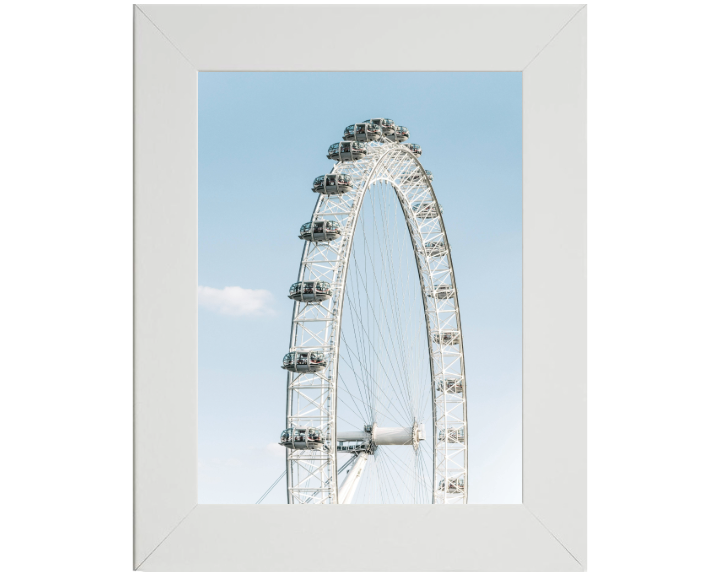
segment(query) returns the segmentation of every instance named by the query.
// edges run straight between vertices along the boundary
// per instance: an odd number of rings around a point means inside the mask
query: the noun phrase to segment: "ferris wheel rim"
[[[447,258],[447,274],[451,282],[457,338],[460,380],[463,384],[462,400],[463,412],[462,424],[464,450],[462,476],[463,489],[462,493],[463,503],[467,503],[468,471],[468,427],[464,353],[457,284],[445,224],[433,185],[418,157],[405,145],[383,139],[378,144],[384,147],[382,153],[356,161],[336,163],[328,174],[341,174],[350,166],[356,166],[372,158],[362,172],[363,184],[352,203],[352,229],[343,231],[348,239],[342,247],[344,268],[340,278],[338,309],[334,316],[337,334],[342,334],[342,323],[349,258],[353,248],[358,218],[368,191],[381,181],[392,187],[401,206],[411,240],[422,296],[430,371],[430,385],[432,397],[433,427],[432,451],[433,457],[432,502],[436,502],[437,483],[438,431],[437,403],[435,397],[436,373],[434,365],[433,340],[428,301],[430,297],[423,281],[421,258],[428,269],[430,257],[422,245],[418,245],[418,237],[422,240],[422,234],[413,234],[412,223],[419,230],[418,218],[402,188],[408,181],[399,184],[394,180],[381,174],[384,160],[389,159],[399,160],[393,154],[414,164],[419,169],[432,202],[438,208],[436,218],[439,225],[440,237],[445,243],[445,252],[440,257]],[[337,450],[337,411],[340,338],[336,337],[333,345],[322,347],[329,351],[333,362],[332,374],[328,379],[332,393],[332,430],[329,447],[332,472],[330,493],[332,502],[337,502],[338,489],[337,480],[338,471]],[[293,308],[293,318],[289,350],[294,351],[299,323],[297,317],[303,303],[296,301]],[[293,503],[292,486],[292,466],[291,449],[286,450],[288,503]],[[297,281],[302,283],[309,253],[312,249],[313,241],[305,241]],[[289,427],[292,414],[292,373],[288,372],[287,414]],[[320,193],[313,211],[312,223],[318,221],[319,211],[328,195]],[[437,326],[441,325],[436,304]],[[451,480],[446,473],[443,477],[449,484]],[[449,442],[446,433],[445,444]],[[448,495],[447,484],[444,489]],[[375,149],[378,145],[369,147]]]

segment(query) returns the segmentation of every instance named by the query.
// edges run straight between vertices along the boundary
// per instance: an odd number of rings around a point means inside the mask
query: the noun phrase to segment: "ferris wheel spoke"
[[[406,349],[404,345],[403,331],[400,327],[399,312],[397,293],[397,282],[390,282],[389,280],[393,270],[396,270],[393,260],[393,248],[389,244],[390,233],[387,214],[384,205],[381,211],[380,218],[383,224],[383,230],[381,234],[378,230],[377,225],[378,218],[374,218],[375,229],[375,233],[379,240],[384,241],[384,251],[380,251],[379,255],[382,263],[381,274],[388,279],[385,286],[381,288],[381,294],[386,293],[389,297],[394,296],[395,306],[390,306],[391,317],[395,322],[394,341],[398,342],[401,353],[398,358],[403,361],[403,369],[407,375],[407,356]],[[387,309],[383,300],[383,310],[389,332],[390,330],[390,325],[387,321]],[[383,192],[383,201],[387,195]],[[384,257],[387,253],[387,259]],[[387,275],[383,274],[387,271]],[[375,279],[377,283],[377,277]]]
[[[349,275],[348,279],[352,281],[351,285],[355,288],[354,292],[350,292],[351,296],[348,300],[353,321],[354,330],[356,339],[362,345],[365,357],[365,363],[364,368],[367,376],[365,381],[366,387],[366,393],[370,401],[369,404],[374,419],[374,384],[369,377],[370,374],[374,374],[373,359],[371,351],[372,342],[368,335],[368,330],[365,325],[364,318],[369,318],[370,311],[367,307],[367,300],[361,297],[360,290],[360,282],[363,271],[367,266],[360,267],[357,262],[356,250],[353,250],[353,258],[355,265],[353,271],[354,275]],[[362,213],[360,219],[363,228],[364,230],[364,219]],[[358,323],[362,337],[358,337],[357,330]],[[364,304],[366,309],[363,309]]]
[[[419,460],[420,464],[419,465],[421,471],[421,475],[423,479],[423,484],[429,487],[431,492],[434,489],[432,483],[432,475],[429,470],[430,470],[432,465],[428,466],[427,461],[432,462],[432,456],[426,453],[424,457],[420,457]],[[422,451],[419,452],[422,454]]]
[[[364,336],[366,332],[362,318],[363,313],[362,308],[362,301],[359,297],[355,298],[351,289],[348,293],[347,303],[349,307],[350,315],[350,320],[352,325],[355,342],[358,343],[363,355],[362,360],[357,353],[355,355],[358,361],[364,387],[363,392],[367,398],[367,404],[370,408],[371,415],[373,410],[372,406],[373,388],[370,376],[371,365],[370,360],[371,355],[370,348]],[[344,333],[340,334],[349,352],[352,352],[352,348],[345,337]],[[362,334],[357,334],[359,329]]]
[[[391,363],[391,367],[393,371],[394,380],[391,380],[379,353],[368,330],[361,321],[361,328],[367,337],[368,335],[369,346],[377,363],[382,369],[397,397],[400,403],[406,408],[401,395],[396,391],[395,384],[399,384],[399,377],[395,365]],[[368,369],[368,374],[370,381],[377,385],[377,380],[371,373],[372,370]],[[348,300],[351,310],[354,310],[354,304],[352,300]],[[410,412],[408,412],[409,419],[412,420],[412,416]],[[375,393],[373,393],[373,398],[375,398]]]
[[[401,264],[400,272],[406,271],[401,275],[404,279],[404,284],[400,291],[402,298],[402,304],[400,307],[404,315],[410,318],[408,334],[412,334],[412,324],[421,325],[418,321],[418,316],[411,314],[411,310],[417,310],[420,308],[417,299],[420,290],[414,290],[412,303],[406,296],[410,290],[410,276],[411,270],[409,262],[409,255],[406,251],[404,259],[401,252],[399,260]],[[417,405],[418,389],[417,369],[420,364],[420,359],[417,355],[417,350],[412,346],[407,354],[408,358],[407,363],[411,371],[408,377],[410,381],[416,383],[413,401],[413,413],[419,418],[419,406]],[[394,239],[395,247],[400,251],[400,237],[397,212],[399,203],[395,203],[395,210],[396,214],[395,221],[395,235]],[[398,329],[404,334],[402,327],[398,326]],[[397,298],[397,288],[395,292]],[[402,206],[400,210],[402,213]]]
[[[396,483],[392,481],[392,476],[385,460],[383,451],[376,454],[377,461],[381,471],[382,471],[383,481],[386,487],[390,497],[398,496],[398,500],[402,500],[401,496],[399,493]]]
[[[401,373],[405,375],[404,382],[407,395],[408,393],[409,409],[412,414],[411,397],[411,388],[409,380],[409,369],[407,355],[407,348],[405,344],[404,334],[400,326],[400,311],[397,294],[397,282],[390,282],[391,271],[396,269],[393,260],[393,249],[389,244],[388,240],[390,236],[387,214],[385,209],[383,209],[380,216],[383,223],[383,233],[379,235],[377,227],[377,218],[374,218],[375,228],[375,232],[384,242],[385,246],[385,250],[380,252],[380,256],[382,264],[381,272],[381,276],[385,276],[388,280],[385,287],[384,286],[380,293],[387,293],[389,297],[394,297],[395,306],[389,305],[391,316],[394,321],[393,327],[396,329],[391,332],[384,301],[383,304],[383,310],[389,332],[394,333],[393,343],[397,342],[400,350],[402,354],[398,355],[398,359],[401,364]],[[385,194],[383,194],[383,200],[385,200]],[[384,254],[387,254],[387,260]],[[385,274],[387,268],[387,277]]]
[[[369,307],[371,310],[373,315],[374,323],[371,327],[371,332],[365,331],[370,341],[370,345],[374,350],[373,339],[371,335],[374,335],[376,329],[380,329],[380,323],[377,317],[374,306],[369,302]],[[395,363],[391,363],[395,378],[395,383],[402,388],[401,378],[398,375],[398,369]],[[370,300],[370,294],[367,285],[363,282],[363,289]],[[381,332],[380,336],[383,341],[382,343],[386,350],[388,347]],[[398,401],[405,402],[402,399],[402,395],[398,393]],[[393,349],[395,348],[395,344],[393,340]]]
[[[403,492],[400,487],[404,487],[412,501],[412,489],[407,480],[406,475],[399,471],[399,469],[396,463],[391,457],[391,450],[384,450],[382,456],[385,461],[389,474],[393,482],[393,485],[398,489],[398,493],[402,499]]]
[[[393,422],[398,422],[398,423],[402,421],[402,416],[398,414],[394,416],[392,416],[387,413],[380,411],[381,414],[386,417],[389,421]],[[346,388],[344,388],[344,392],[345,392],[355,399],[360,400],[362,404],[362,399],[355,396]],[[393,408],[392,403],[386,407]],[[364,421],[367,423],[369,420]]]
[[[401,461],[398,456],[391,451],[383,451],[383,453],[389,455],[390,459],[394,460],[396,465],[401,467],[407,472],[411,474],[411,475],[415,473],[408,465],[407,463]]]
[[[351,394],[353,401],[353,403],[359,412],[364,412],[363,416],[357,415],[365,422],[371,421],[370,407],[367,401],[362,398]],[[349,394],[350,387],[339,372],[339,378],[338,385],[342,385]],[[354,389],[357,388],[360,395],[363,391],[357,384],[357,375],[355,372],[353,367],[351,365],[351,369],[356,380],[355,381],[356,385]],[[360,401],[360,406],[358,406],[356,399]]]
[[[370,373],[371,372],[367,365],[362,363],[362,360],[360,363],[361,368],[365,369],[366,374],[368,379],[373,385],[372,387],[373,391],[370,395],[373,400],[377,399],[376,398],[376,392],[374,392],[375,385],[377,385],[377,379],[375,375]],[[375,347],[371,341],[370,346],[372,352],[377,358],[379,363],[389,382],[392,382],[386,370],[385,369],[384,365],[380,359],[380,355]],[[361,329],[367,334],[367,330],[361,325]],[[353,353],[352,349],[348,346],[345,347],[352,353]],[[352,310],[352,302],[349,303]],[[354,356],[359,359],[357,355]]]
[[[391,416],[387,413],[378,409],[378,412],[387,418],[392,422],[404,422],[404,417],[397,412],[395,416]],[[352,394],[348,388],[348,387],[341,378],[340,381],[344,387],[344,391],[348,394],[355,400],[359,400],[361,404],[369,410],[370,408],[363,399],[359,397]],[[366,419],[363,423],[374,422],[372,415],[367,415]],[[392,403],[385,407],[393,408],[394,406]]]
[[[366,417],[365,418],[362,416],[347,403],[343,400],[342,396],[338,396],[339,400],[346,406],[347,406],[350,411],[358,417],[359,421],[363,421]],[[348,391],[348,395],[349,395],[353,398],[353,402],[355,402],[355,397],[351,394]],[[353,424],[354,423],[348,422],[349,424]],[[357,403],[356,406],[357,408]]]
[[[367,394],[367,385],[365,381],[365,375],[359,376],[358,375],[355,369],[353,358],[353,352],[346,340],[344,334],[340,334],[347,353],[344,356],[348,361],[351,370],[355,378],[355,382],[360,392],[360,394],[365,393]],[[367,411],[370,406],[366,400],[363,404]],[[363,388],[360,390],[359,382],[363,382]],[[338,372],[339,376],[342,382],[342,374]],[[367,412],[366,416],[370,417],[371,413]]]
[[[350,391],[344,380],[340,376],[340,383],[342,383],[344,387],[345,392],[351,395],[355,399],[361,402],[361,404],[369,410],[371,407],[360,397],[353,395]],[[397,411],[395,416],[391,416],[387,413],[381,412],[383,415],[392,421],[400,422],[403,421],[403,416]],[[395,408],[393,404],[391,404],[387,407],[393,409]],[[373,420],[371,418],[365,421],[365,423],[371,422]]]
[[[383,404],[383,409],[388,409],[388,413],[376,407],[375,408],[376,412],[387,418],[391,422],[403,423],[406,422],[406,417],[396,410],[395,404],[391,403]],[[373,418],[372,416],[365,422],[375,422],[377,418]],[[352,397],[364,404],[366,403],[360,398],[356,396]],[[395,410],[395,414],[394,416],[389,413],[390,410]],[[345,392],[352,395],[346,387]],[[367,406],[369,410],[372,406]]]
[[[358,313],[351,302],[353,299],[353,287],[354,283],[351,283],[347,295],[350,313],[350,321],[355,339],[355,342],[358,342],[365,362],[365,367],[369,366],[368,357],[368,353],[364,338],[359,338],[357,330],[357,322],[355,316],[358,316],[357,320],[362,321],[362,310]],[[362,382],[364,386],[363,392],[368,399],[367,405],[371,408],[372,404],[370,401],[371,395],[371,387],[367,378],[366,371],[361,369]],[[346,346],[350,351],[350,346],[345,337],[345,332],[341,332],[341,337]],[[358,307],[362,308],[362,303],[358,297]],[[358,362],[361,368],[363,365],[362,361]]]

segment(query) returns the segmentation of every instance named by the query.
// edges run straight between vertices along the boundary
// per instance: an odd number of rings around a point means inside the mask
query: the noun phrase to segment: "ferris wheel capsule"
[[[425,253],[431,257],[437,257],[446,254],[448,248],[443,239],[438,241],[434,241],[428,242],[424,244]]]
[[[309,351],[307,352],[290,352],[284,356],[283,361],[282,368],[292,372],[303,373],[313,373],[323,371],[327,366],[327,362],[323,353],[319,351]]]
[[[409,137],[409,131],[406,127],[402,126],[396,126],[394,133],[387,136],[389,140],[400,143],[401,142],[405,142]]]
[[[302,302],[314,303],[324,301],[330,298],[333,292],[329,282],[321,281],[305,281],[292,284],[290,288],[288,298]]]
[[[455,428],[451,427],[446,429],[439,431],[438,439],[440,442],[457,443],[465,443],[465,431],[464,427]]]
[[[416,217],[420,219],[425,219],[436,218],[443,213],[442,207],[434,202],[418,202],[412,204],[412,210]]]
[[[330,146],[328,150],[327,158],[332,160],[343,161],[349,160],[352,161],[360,159],[366,155],[368,151],[366,144],[363,142],[347,141],[343,141]]]
[[[464,391],[464,384],[462,378],[441,378],[436,381],[436,388],[438,392],[443,392],[451,394],[462,394]]]
[[[293,427],[285,430],[281,433],[279,444],[287,448],[296,449],[321,449],[324,444],[324,435],[320,429],[311,427],[305,428],[297,428]]]
[[[411,152],[417,156],[421,156],[422,155],[422,151],[421,147],[417,144],[411,143],[406,143],[403,145],[410,149]]]
[[[460,335],[459,331],[455,330],[440,330],[432,332],[432,339],[435,343],[443,345],[454,345],[458,344],[460,339]]]
[[[343,231],[341,226],[337,221],[327,220],[318,220],[306,223],[301,226],[300,231],[299,238],[306,241],[319,242],[327,242],[334,241],[342,235]]]
[[[465,480],[463,476],[458,477],[452,477],[445,479],[440,480],[437,488],[441,491],[446,491],[449,493],[460,493],[464,492]]]
[[[346,174],[325,174],[314,179],[312,187],[313,192],[331,195],[337,195],[342,194],[352,189],[353,185],[351,176]]]
[[[343,140],[350,141],[364,142],[377,141],[382,137],[383,133],[381,126],[373,123],[360,123],[347,126],[344,131]]]
[[[373,118],[363,121],[366,123],[371,123],[379,125],[382,129],[384,135],[391,135],[395,133],[396,127],[395,122],[388,118]]]
[[[401,177],[405,179],[410,182],[416,182],[422,180],[425,176],[429,181],[433,181],[433,173],[429,170],[425,170],[423,175],[423,171],[415,170],[401,173]]]
[[[432,298],[439,299],[449,299],[454,297],[455,290],[451,285],[445,284],[441,284],[434,286],[430,294]]]

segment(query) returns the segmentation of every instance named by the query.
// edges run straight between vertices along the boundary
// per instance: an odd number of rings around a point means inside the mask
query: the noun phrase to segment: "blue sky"
[[[199,467],[199,502],[204,503],[254,503],[284,469],[284,450],[276,444],[285,423],[285,372],[279,367],[283,354],[287,352],[292,305],[286,294],[297,273],[303,243],[296,237],[301,224],[309,220],[317,197],[309,190],[314,177],[331,169],[333,163],[325,158],[328,145],[341,140],[344,126],[370,117],[385,116],[410,129],[410,140],[423,146],[422,164],[434,174],[433,186],[443,208],[460,298],[468,387],[470,503],[517,503],[521,501],[521,224],[522,162],[521,73],[279,73],[203,72],[199,74],[199,285]],[[285,503],[282,481],[264,502]]]

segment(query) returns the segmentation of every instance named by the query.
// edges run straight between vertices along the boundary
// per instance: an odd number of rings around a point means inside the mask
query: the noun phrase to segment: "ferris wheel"
[[[302,225],[299,236],[304,245],[297,282],[291,285],[289,297],[294,300],[289,349],[281,366],[288,371],[286,425],[279,442],[286,448],[287,499],[289,504],[403,503],[467,504],[468,484],[468,444],[466,386],[459,306],[450,248],[442,216],[431,182],[433,178],[418,159],[422,152],[418,145],[407,143],[409,131],[386,118],[374,118],[346,127],[342,141],[329,147],[327,158],[337,162],[329,173],[316,177],[311,189],[319,195],[310,221]]]

